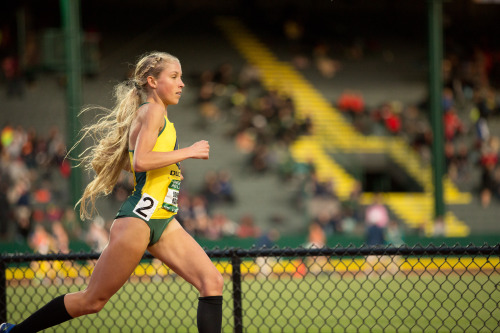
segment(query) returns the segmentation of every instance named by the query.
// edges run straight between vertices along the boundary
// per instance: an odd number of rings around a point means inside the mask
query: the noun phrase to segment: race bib
[[[165,209],[171,212],[176,213],[178,212],[178,199],[181,181],[179,180],[172,180],[170,184],[162,206]]]
[[[154,212],[158,204],[158,201],[154,198],[146,193],[144,193],[139,201],[135,207],[133,211],[134,213],[147,221],[149,221],[149,220]]]

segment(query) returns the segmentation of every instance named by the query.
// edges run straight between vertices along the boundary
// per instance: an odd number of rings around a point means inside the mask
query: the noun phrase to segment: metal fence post
[[[6,287],[7,289],[6,282],[6,264],[5,260],[3,256],[0,256],[0,323],[7,322],[7,302]]]
[[[232,270],[233,296],[233,303],[234,325],[234,333],[242,333],[243,329],[242,316],[242,301],[241,278],[241,258],[237,254],[237,250],[233,250],[231,257]]]

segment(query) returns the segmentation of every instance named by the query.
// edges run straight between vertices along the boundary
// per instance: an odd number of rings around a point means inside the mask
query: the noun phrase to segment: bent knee
[[[103,298],[99,298],[97,299],[87,299],[82,306],[82,310],[83,314],[93,314],[97,313],[102,310],[108,301],[110,299]]]
[[[223,290],[224,282],[223,278],[219,271],[215,270],[212,274],[207,274],[203,279],[201,288],[200,293],[203,296],[215,296],[222,295]]]

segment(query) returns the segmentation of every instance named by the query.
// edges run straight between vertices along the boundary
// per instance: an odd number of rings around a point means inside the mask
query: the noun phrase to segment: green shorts
[[[126,200],[118,212],[115,218],[116,219],[124,217],[134,217],[139,219],[145,222],[149,226],[150,230],[150,241],[148,246],[154,245],[159,239],[171,220],[176,216],[174,215],[165,219],[152,219],[146,220],[141,218],[136,214],[132,212],[132,207],[136,204],[131,200]]]
[[[171,220],[175,217],[175,215],[169,218],[165,219],[151,219],[148,221],[141,219],[136,215],[131,216],[125,215],[118,215],[117,214],[116,219],[124,217],[134,217],[139,219],[143,221],[149,226],[150,230],[150,241],[148,245],[149,246],[153,245],[158,242],[161,237],[162,234],[168,225]]]

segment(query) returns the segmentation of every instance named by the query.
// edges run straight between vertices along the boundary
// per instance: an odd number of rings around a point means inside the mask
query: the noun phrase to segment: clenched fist
[[[209,153],[210,147],[208,141],[204,140],[202,140],[195,143],[189,147],[191,151],[191,158],[198,159],[208,159],[209,157]]]

